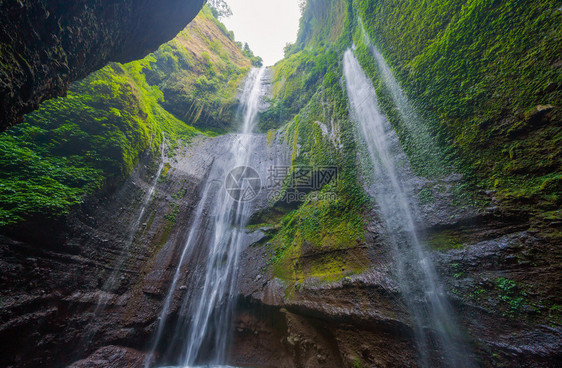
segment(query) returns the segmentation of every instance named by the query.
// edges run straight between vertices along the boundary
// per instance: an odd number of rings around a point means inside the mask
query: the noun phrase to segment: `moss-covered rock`
[[[137,0],[114,1],[94,0],[78,0],[71,3],[63,0],[46,0],[32,1],[0,1],[0,132],[21,121],[24,114],[38,108],[40,103],[47,99],[64,95],[71,82],[82,78],[103,67],[109,62],[127,62],[144,57],[163,43],[170,40],[194,18],[202,7],[204,0],[167,0],[156,2],[149,2]]]
[[[203,12],[175,39],[144,59],[126,64],[114,63],[72,85],[66,97],[45,101],[39,110],[26,116],[25,122],[0,135],[0,228],[4,231],[20,227],[23,222],[35,218],[39,224],[45,219],[60,219],[74,206],[81,203],[89,195],[102,190],[111,190],[129,175],[144,154],[158,155],[163,141],[170,148],[176,148],[180,141],[186,141],[197,134],[204,134],[192,125],[197,125],[206,130],[224,130],[232,120],[232,112],[236,107],[237,89],[251,63],[221,23],[205,7]],[[186,106],[196,107],[195,116],[176,113]],[[201,87],[201,80],[209,81],[211,86]],[[200,118],[204,115],[211,117],[206,120]]]

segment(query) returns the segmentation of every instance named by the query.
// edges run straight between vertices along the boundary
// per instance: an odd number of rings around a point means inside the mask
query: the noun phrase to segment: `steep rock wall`
[[[461,324],[469,336],[469,346],[481,366],[555,366],[562,352],[560,318],[560,231],[559,144],[559,76],[559,19],[561,12],[554,3],[476,1],[417,2],[405,1],[370,1],[326,2],[310,0],[305,9],[297,43],[289,48],[285,58],[273,67],[273,103],[264,114],[270,127],[278,125],[293,149],[293,165],[314,165],[337,153],[341,167],[360,165],[361,144],[348,135],[351,126],[345,93],[341,94],[341,62],[343,51],[352,46],[375,87],[380,106],[392,124],[413,171],[413,198],[421,208],[415,219]],[[326,350],[337,348],[339,360],[326,359],[338,366],[408,366],[416,364],[412,335],[412,324],[405,312],[393,275],[394,264],[385,251],[388,247],[376,209],[356,195],[337,216],[326,216],[328,206],[317,200],[297,204],[279,216],[262,216],[274,230],[267,242],[250,250],[246,270],[255,270],[242,279],[243,293],[252,303],[276,306],[300,318],[289,345],[295,347],[295,359],[303,366],[323,366],[321,360]],[[368,35],[381,51],[401,93],[420,117],[407,122],[383,76],[383,71],[365,45]],[[344,236],[332,219],[339,218],[347,230],[360,217],[365,236]],[[355,171],[353,179],[334,189],[340,197],[364,176]],[[408,123],[424,127],[432,141],[406,131]],[[437,164],[422,158],[421,152],[431,145]],[[328,337],[322,344],[314,344],[315,336]],[[471,111],[455,111],[461,104]],[[501,64],[503,74],[492,72]],[[436,57],[428,62],[425,51]],[[335,36],[329,31],[339,28],[340,32]],[[383,341],[397,348],[393,352]],[[454,94],[444,86],[454,86]],[[505,56],[515,52],[522,57]],[[256,266],[253,259],[264,259]],[[391,322],[394,328],[383,330]],[[330,30],[324,24],[335,24]]]
[[[88,356],[101,348],[95,357],[105,361],[106,366],[121,367],[131,354],[137,357],[142,353],[133,354],[133,349],[142,350],[148,346],[183,246],[193,210],[197,204],[199,191],[214,157],[222,151],[221,139],[194,138],[193,143],[182,147],[164,167],[159,178],[155,178],[160,159],[147,157],[140,163],[128,180],[111,195],[98,195],[70,213],[66,229],[58,229],[56,237],[51,237],[41,245],[20,242],[4,237],[0,237],[2,311],[0,315],[0,341],[9,353],[0,357],[0,365],[14,367],[61,367]],[[143,199],[156,182],[153,195],[139,221]],[[99,308],[99,300],[105,300],[105,307]],[[114,277],[115,282],[106,284],[109,277]],[[116,355],[122,356],[111,364]],[[175,302],[172,312],[179,307]],[[111,348],[119,345],[126,348]]]
[[[176,0],[154,1],[138,0],[116,1],[93,1],[79,0],[71,2],[58,0],[24,1],[3,0],[0,4],[0,130],[4,130],[16,123],[21,122],[23,115],[37,108],[43,100],[64,95],[70,82],[77,80],[102,67],[111,61],[126,62],[141,58],[171,39],[195,17],[203,5],[204,0]]]
[[[229,32],[223,24],[213,16],[211,8],[205,6],[195,19],[171,41],[159,48],[153,55],[155,60],[150,62],[150,67],[143,70],[147,77],[147,81],[152,85],[157,85],[162,91],[164,95],[161,105],[179,119],[202,130],[226,131],[231,129],[238,103],[237,98],[238,90],[251,65],[250,59],[244,54],[239,42],[235,42],[233,31]]]

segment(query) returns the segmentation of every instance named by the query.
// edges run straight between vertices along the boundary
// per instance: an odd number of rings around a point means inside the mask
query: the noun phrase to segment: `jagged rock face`
[[[267,264],[271,256],[265,247],[259,245],[248,247],[241,258],[240,292],[246,299],[237,318],[233,361],[241,366],[263,363],[263,367],[276,366],[281,350],[288,361],[282,367],[419,367],[412,324],[393,273],[396,268],[387,246],[377,234],[379,229],[373,215],[371,220],[365,243],[346,251],[356,258],[363,251],[371,261],[368,270],[339,281],[323,282],[310,278],[295,288],[289,282],[273,277]],[[559,294],[560,276],[559,265],[548,259],[559,254],[554,243],[526,229],[529,224],[517,218],[511,218],[493,208],[478,213],[448,208],[442,222],[433,224],[423,230],[428,238],[454,236],[461,240],[458,247],[431,252],[460,325],[466,333],[474,359],[483,367],[557,367],[562,351],[562,330],[556,321],[546,322],[548,310],[533,298],[545,302]],[[498,287],[498,283],[506,278],[521,280],[532,278],[537,286],[526,293],[512,285]],[[302,268],[334,256],[332,252],[302,255],[298,260]],[[447,205],[445,197],[436,200],[439,213]],[[249,352],[266,351],[261,361]]]
[[[185,155],[176,156],[176,160],[162,170],[162,174],[157,181],[155,177],[156,167],[146,158],[119,189],[111,195],[99,195],[69,215],[64,230],[56,237],[50,237],[39,244],[35,242],[23,243],[0,236],[0,342],[9,353],[0,356],[0,367],[61,367],[92,355],[91,359],[77,363],[76,367],[137,367],[142,354],[130,349],[143,350],[149,342],[167,290],[185,240],[185,229],[198,199],[198,193],[213,156],[212,144],[195,145],[199,150],[184,149]],[[155,191],[145,210],[144,215],[138,221],[142,200],[156,181]],[[106,300],[105,307],[95,312],[101,298]],[[115,282],[109,287],[105,286],[109,277],[114,277]]]
[[[96,352],[86,359],[74,363],[68,368],[104,368],[109,366],[127,368],[134,368],[143,366],[146,359],[146,355],[136,350],[118,346],[109,346],[98,349]]]
[[[95,199],[70,215],[63,235],[37,245],[0,238],[0,343],[8,353],[0,356],[0,365],[8,367],[59,367],[74,363],[73,367],[140,367],[146,358],[164,301],[179,260],[209,167],[235,136],[228,135],[215,138],[196,138],[170,161],[165,174],[157,181],[155,193],[134,233],[134,241],[126,253],[127,240],[140,210],[140,202],[154,180],[154,169],[146,159],[115,194]],[[393,273],[394,261],[380,234],[379,220],[374,212],[367,215],[370,220],[365,241],[340,253],[303,247],[299,261],[303,269],[336,256],[369,261],[364,271],[345,278],[327,282],[312,278],[295,287],[273,275],[268,264],[272,251],[266,246],[268,231],[261,229],[253,231],[260,240],[247,246],[240,259],[239,304],[232,328],[234,332],[230,363],[238,366],[332,368],[364,366],[399,367],[417,367],[413,327]],[[547,326],[535,311],[523,311],[514,318],[503,307],[505,297],[518,298],[515,294],[495,295],[498,291],[494,284],[498,277],[533,277],[543,289],[532,290],[540,296],[559,293],[559,266],[547,262],[548,254],[556,254],[556,246],[524,229],[529,225],[520,219],[504,216],[492,208],[482,211],[451,207],[446,190],[422,209],[426,217],[427,238],[449,236],[460,239],[461,246],[432,253],[461,323],[470,335],[474,353],[484,367],[504,366],[555,367],[560,356],[562,331],[557,325]],[[185,297],[195,296],[197,273],[201,272],[205,251],[201,246],[184,265],[171,305],[161,354],[169,343]],[[118,281],[110,290],[102,285],[112,273]],[[96,315],[96,306],[101,297],[107,299],[106,307]],[[539,255],[526,252],[540,246],[544,249]],[[528,262],[537,263],[539,267],[531,274]],[[442,187],[450,182],[444,181],[431,184]],[[473,285],[482,285],[482,291],[473,289]],[[123,265],[117,273],[113,271],[118,264]]]
[[[1,0],[0,5],[0,130],[5,130],[23,119],[23,115],[37,108],[42,101],[65,94],[70,82],[80,79],[104,66],[111,61],[126,62],[141,58],[171,39],[195,17],[203,5],[204,0],[169,0],[157,1],[133,0],[115,1],[97,0],[93,1],[79,0],[71,2],[60,0],[22,1]]]

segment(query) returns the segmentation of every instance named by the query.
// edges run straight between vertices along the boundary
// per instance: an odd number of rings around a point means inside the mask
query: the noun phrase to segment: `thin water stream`
[[[96,319],[105,309],[109,300],[111,299],[113,290],[118,286],[119,281],[118,277],[122,270],[125,262],[128,257],[136,235],[147,208],[151,201],[155,192],[158,180],[165,166],[164,152],[165,148],[165,137],[163,134],[160,149],[160,156],[159,165],[157,170],[148,189],[145,193],[140,206],[140,209],[136,218],[129,226],[121,254],[112,266],[112,269],[102,287],[103,292],[99,295],[96,306],[91,317],[92,321]],[[97,329],[92,327],[88,327],[88,331],[84,335],[84,341],[87,345],[90,339],[95,335]]]
[[[160,150],[160,159],[159,166],[153,178],[149,188],[146,192],[141,203],[140,210],[134,222],[130,225],[127,237],[125,241],[125,246],[122,251],[122,255],[113,267],[113,270],[104,283],[103,290],[111,291],[117,284],[117,277],[121,271],[123,265],[134,242],[135,235],[136,235],[147,208],[154,194],[160,176],[165,166],[164,152],[165,148],[165,135],[163,135]],[[102,310],[107,301],[107,297],[101,297],[94,313],[95,315],[101,307]]]
[[[438,148],[434,138],[430,132],[426,123],[424,123],[411,102],[406,95],[393,74],[392,70],[379,50],[372,42],[363,25],[361,19],[357,19],[366,45],[377,67],[378,72],[383,83],[390,96],[402,123],[409,136],[409,141],[415,148],[416,153],[424,162],[426,166],[432,166],[433,170],[444,170],[443,164],[445,163],[444,156]]]
[[[403,296],[411,314],[416,336],[416,340],[422,366],[427,367],[471,367],[473,364],[463,343],[462,335],[438,278],[433,262],[419,238],[414,218],[415,208],[415,201],[410,198],[410,193],[400,175],[398,157],[401,153],[394,131],[380,110],[373,86],[350,49],[344,55],[343,65],[347,91],[353,117],[356,122],[358,135],[364,142],[373,166],[372,179],[372,192],[379,212],[383,220],[396,262],[396,272]]]

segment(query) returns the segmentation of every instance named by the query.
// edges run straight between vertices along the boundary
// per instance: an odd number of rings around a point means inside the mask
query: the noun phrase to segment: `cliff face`
[[[0,340],[10,354],[2,354],[0,365],[8,367],[62,367],[87,356],[101,347],[105,347],[105,366],[126,367],[141,367],[144,356],[133,349],[144,349],[150,340],[161,305],[185,240],[185,229],[197,200],[197,194],[214,155],[213,148],[197,141],[192,145],[200,150],[186,149],[162,169],[160,176],[156,176],[162,159],[145,157],[126,182],[111,195],[92,198],[80,208],[72,211],[66,230],[58,232],[58,237],[51,237],[39,248],[36,243],[23,243],[0,237],[2,304],[0,316]],[[125,346],[129,349],[111,348],[116,345]],[[99,301],[104,301],[100,310]]]
[[[213,130],[223,132],[231,128],[238,102],[237,100],[238,88],[251,66],[250,59],[244,54],[240,43],[235,42],[233,32],[229,32],[222,23],[214,17],[210,8],[205,6],[198,16],[173,40],[159,48],[154,54],[150,63],[151,67],[144,70],[148,82],[162,90],[164,97],[161,103],[163,107],[181,120],[202,130]]]
[[[560,124],[559,54],[555,50],[560,33],[560,10],[550,2],[445,1],[441,2],[308,0],[297,42],[273,69],[271,104],[260,122],[268,137],[258,136],[262,159],[272,142],[283,142],[291,168],[338,167],[338,179],[294,201],[274,201],[253,214],[246,245],[240,260],[238,299],[229,364],[242,366],[327,368],[419,365],[413,321],[396,273],[397,266],[382,216],[370,191],[363,147],[355,132],[344,85],[341,61],[345,50],[355,44],[354,53],[375,89],[380,106],[388,119],[392,151],[400,157],[399,177],[416,209],[412,214],[421,238],[437,271],[475,362],[484,367],[557,367],[562,355],[560,212]],[[106,88],[116,92],[125,102],[109,104],[112,116],[88,115],[109,122],[126,115],[151,123],[141,129],[144,145],[136,148],[136,153],[160,140],[163,129],[171,145],[161,177],[155,181],[156,167],[146,158],[114,194],[92,196],[87,204],[70,212],[66,229],[53,229],[54,237],[37,242],[0,238],[2,309],[0,316],[0,342],[13,352],[0,363],[15,367],[54,366],[76,361],[74,367],[107,367],[140,366],[153,335],[209,168],[235,136],[193,137],[196,132],[178,119],[216,130],[229,126],[219,106],[231,109],[236,84],[249,64],[232,45],[232,39],[204,12],[196,23],[201,32],[190,29],[143,61],[112,67],[76,86],[76,92],[96,105]],[[174,337],[171,331],[181,316],[183,296],[196,295],[195,279],[203,273],[205,253],[202,243],[185,265],[173,296],[161,346],[156,351],[164,356]],[[44,109],[32,115],[41,129],[30,126],[15,135],[44,141],[46,136],[66,150],[89,138],[66,124],[65,114]],[[154,183],[155,193],[138,222],[143,197]],[[12,189],[3,191],[4,203],[21,203]],[[41,182],[31,188],[31,198],[43,201]],[[67,179],[55,169],[31,166],[35,170]],[[133,90],[143,103],[138,109],[127,100]],[[512,35],[512,21],[525,31],[523,38]],[[15,171],[6,155],[4,177]],[[421,310],[429,306],[421,294],[415,303]],[[118,281],[110,287],[104,284],[112,273]],[[281,194],[296,194],[290,186],[281,187]],[[391,89],[389,75],[404,89]],[[98,300],[106,300],[102,315],[97,309]],[[94,118],[81,122],[89,129]],[[510,78],[519,69],[523,78]],[[119,75],[119,88],[110,81]],[[73,169],[78,182],[84,175]],[[13,188],[26,179],[14,179]],[[465,53],[474,63],[465,63]],[[135,142],[124,133],[124,141]]]
[[[193,125],[205,130],[225,130],[231,126],[237,106],[238,88],[250,66],[250,61],[235,42],[234,38],[214,16],[208,7],[204,7],[192,23],[174,39],[143,59],[124,64],[113,63],[79,81],[72,83],[65,98],[55,98],[44,102],[38,110],[26,115],[24,122],[0,134],[0,181],[0,231],[23,236],[28,235],[26,221],[34,219],[35,227],[43,225],[46,219],[59,219],[86,196],[101,189],[111,190],[129,175],[143,153],[149,150],[156,152],[164,137],[172,147],[200,132]]]
[[[80,79],[92,72],[101,68],[111,61],[126,62],[144,57],[165,42],[171,39],[193,19],[202,7],[204,0],[182,0],[148,1],[133,0],[121,1],[67,1],[53,0],[31,1],[6,1],[0,3],[0,129],[4,130],[21,121],[24,114],[38,108],[40,103],[47,99],[65,94],[70,82]]]

